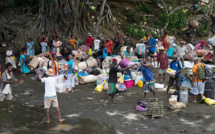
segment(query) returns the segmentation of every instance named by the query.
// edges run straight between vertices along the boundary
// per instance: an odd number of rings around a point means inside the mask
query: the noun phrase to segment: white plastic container
[[[188,103],[188,91],[184,89],[182,89],[180,90],[179,101],[184,103]]]

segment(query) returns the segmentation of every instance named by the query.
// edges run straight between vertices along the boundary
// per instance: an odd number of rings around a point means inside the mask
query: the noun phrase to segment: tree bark
[[[209,15],[208,13],[209,18],[208,19],[207,31],[207,35],[208,37],[210,32],[210,28],[211,22],[210,24],[211,20],[211,17],[213,9],[214,5],[213,7],[214,1],[214,0],[209,1],[211,2],[210,5],[211,5]]]
[[[100,12],[100,13],[97,24],[96,25],[95,33],[98,34],[99,28],[100,25],[104,17],[103,16],[104,10],[107,0],[103,0],[102,6]]]

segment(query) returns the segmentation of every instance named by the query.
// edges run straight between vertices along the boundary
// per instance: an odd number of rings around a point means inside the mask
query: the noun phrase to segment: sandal
[[[203,98],[200,102],[200,103],[204,103],[204,99]]]

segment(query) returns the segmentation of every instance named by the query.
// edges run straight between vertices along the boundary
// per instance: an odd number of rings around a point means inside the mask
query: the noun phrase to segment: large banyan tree
[[[50,37],[53,35],[58,36],[64,41],[68,39],[71,34],[76,35],[80,37],[86,37],[87,33],[90,32],[95,34],[99,34],[99,26],[104,19],[105,24],[113,26],[115,21],[115,20],[111,12],[110,8],[107,4],[107,0],[99,0],[95,1],[83,0],[33,0],[34,2],[37,1],[39,5],[36,8],[20,5],[13,10],[10,15],[14,16],[19,16],[19,18],[13,18],[17,20],[12,24],[8,24],[8,19],[5,17],[0,19],[0,23],[2,22],[3,26],[0,28],[2,36],[1,38],[5,38],[10,30],[15,36],[14,41],[15,45],[20,47],[24,45],[28,37],[32,38],[35,41],[39,41],[39,36],[40,38],[41,33],[44,33]],[[28,0],[17,0],[20,1],[30,1]]]

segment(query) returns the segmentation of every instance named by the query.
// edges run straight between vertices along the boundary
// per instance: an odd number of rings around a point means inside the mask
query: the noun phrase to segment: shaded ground
[[[9,133],[79,133],[81,134],[86,133],[91,134],[95,133],[97,134],[104,133],[111,134],[116,133],[131,134],[135,133],[158,134],[165,134],[190,133],[194,134],[201,133],[214,133],[215,128],[214,127],[215,106],[209,106],[205,104],[187,104],[187,109],[173,110],[168,109],[168,100],[161,98],[165,95],[163,90],[159,90],[157,94],[159,101],[164,101],[165,107],[165,116],[161,118],[152,119],[146,116],[146,112],[139,112],[135,110],[137,100],[141,100],[143,97],[141,88],[136,87],[128,89],[127,92],[122,93],[114,99],[120,104],[112,105],[109,100],[104,108],[101,104],[102,100],[105,95],[105,92],[97,93],[93,91],[95,87],[94,83],[90,84],[76,86],[74,93],[64,94],[58,94],[58,99],[62,115],[67,120],[61,124],[57,123],[57,120],[52,114],[51,125],[44,124],[45,112],[43,109],[43,105],[44,85],[38,81],[31,80],[32,74],[28,75],[24,77],[20,77],[18,72],[15,77],[25,79],[24,84],[16,84],[13,92],[14,98],[11,109],[14,112],[8,115],[5,108],[6,102],[0,105],[0,132]],[[54,109],[51,109],[51,113],[54,114]],[[151,92],[148,97],[152,97]],[[188,99],[191,100],[191,94]]]

